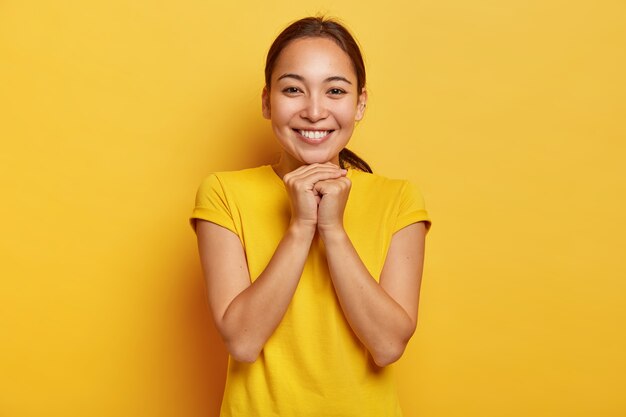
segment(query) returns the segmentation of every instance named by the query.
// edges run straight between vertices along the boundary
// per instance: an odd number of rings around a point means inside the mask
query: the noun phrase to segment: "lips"
[[[294,129],[300,139],[307,143],[312,144],[318,144],[326,140],[331,134],[334,130],[310,130]]]

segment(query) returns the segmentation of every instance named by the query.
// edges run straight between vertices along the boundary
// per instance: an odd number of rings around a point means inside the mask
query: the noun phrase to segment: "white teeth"
[[[303,136],[310,139],[320,139],[326,136],[329,132],[330,131],[311,131],[299,130],[299,133]]]

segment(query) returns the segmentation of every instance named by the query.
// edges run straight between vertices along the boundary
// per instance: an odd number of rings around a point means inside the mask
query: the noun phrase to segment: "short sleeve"
[[[237,233],[225,191],[220,180],[216,174],[212,174],[204,179],[198,188],[195,201],[195,205],[190,220],[191,225],[195,231],[196,219],[201,219],[211,222],[228,229],[235,233]]]
[[[398,215],[394,229],[394,233],[399,230],[411,224],[423,221],[426,225],[427,231],[430,229],[431,221],[425,206],[424,199],[421,193],[415,185],[407,181],[405,181],[402,187],[400,199]]]

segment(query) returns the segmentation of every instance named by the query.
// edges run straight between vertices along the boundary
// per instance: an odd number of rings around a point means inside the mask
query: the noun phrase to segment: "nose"
[[[328,110],[324,102],[323,98],[316,95],[312,95],[307,97],[307,98],[301,113],[301,117],[308,120],[312,122],[316,122],[325,119],[328,115]]]

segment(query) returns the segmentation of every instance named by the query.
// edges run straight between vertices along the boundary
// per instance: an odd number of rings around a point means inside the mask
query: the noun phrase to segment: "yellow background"
[[[418,330],[397,367],[402,405],[407,417],[622,417],[626,415],[626,120],[626,5],[625,1],[466,0],[373,2],[350,0],[298,2],[282,0],[264,2],[36,1],[0,1],[0,417],[63,416],[216,416],[223,384],[226,355],[208,314],[194,236],[187,222],[198,183],[209,171],[242,168],[272,161],[278,151],[259,109],[264,56],[273,38],[290,20],[320,12],[342,17],[363,45],[368,69],[370,100],[365,120],[358,127],[351,146],[381,174],[412,179],[421,186],[435,224],[430,232]]]

